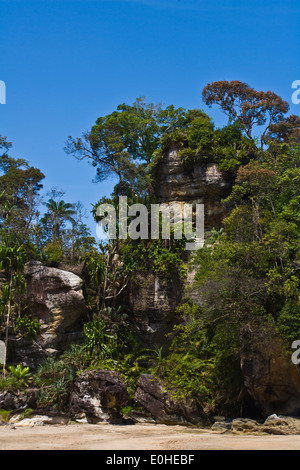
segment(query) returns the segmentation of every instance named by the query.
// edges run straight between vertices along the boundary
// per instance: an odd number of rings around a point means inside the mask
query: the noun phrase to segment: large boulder
[[[129,402],[129,397],[126,385],[120,374],[114,371],[100,370],[84,371],[78,378],[74,384],[70,401],[70,417],[82,419],[83,413],[87,421],[92,423],[103,422],[108,422],[114,424],[122,422],[121,408]]]
[[[24,274],[26,279],[27,291],[26,301],[28,310],[32,316],[36,318],[40,322],[41,328],[41,332],[35,340],[33,341],[25,337],[16,337],[10,344],[10,360],[15,363],[21,363],[30,367],[34,368],[44,359],[62,352],[72,343],[80,341],[82,334],[82,323],[85,317],[86,311],[86,307],[83,292],[83,281],[80,277],[73,273],[52,267],[48,267],[37,261],[31,261],[26,264]]]
[[[205,420],[204,415],[199,408],[195,400],[191,399],[175,398],[171,390],[167,390],[166,385],[163,380],[159,379],[152,375],[148,374],[142,374],[139,378],[137,383],[138,387],[135,396],[135,402],[139,405],[143,406],[152,415],[156,422],[164,424],[168,424],[201,425],[205,424]]]

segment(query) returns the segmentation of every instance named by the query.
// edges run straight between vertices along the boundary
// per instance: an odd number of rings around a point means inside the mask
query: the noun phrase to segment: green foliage
[[[115,334],[110,330],[108,328],[106,323],[101,319],[94,318],[92,321],[84,324],[84,332],[85,344],[89,352],[97,355],[101,359],[105,359],[112,358],[117,347],[117,343]]]
[[[128,405],[122,408],[121,409],[121,413],[125,416],[129,415],[130,411],[133,409],[132,406]]]
[[[29,367],[24,367],[20,364],[14,366],[12,365],[8,366],[9,373],[4,377],[0,379],[0,390],[7,390],[16,393],[21,390],[25,390],[32,378]]]
[[[30,371],[29,367],[24,367],[20,364],[16,365],[18,366],[9,366],[9,370],[13,376],[14,376],[19,379],[22,379],[28,377],[30,374],[29,370]]]
[[[9,410],[0,410],[0,424],[7,423],[9,420],[11,411]]]
[[[182,323],[174,327],[173,333],[174,337],[168,355],[164,361],[163,375],[168,385],[173,392],[174,398],[184,398],[188,397],[195,398],[199,404],[207,409],[214,409],[217,396],[220,391],[218,388],[218,353],[217,346],[214,340],[209,338],[209,333],[203,322],[199,308],[195,305],[191,303],[182,304],[178,309],[178,313],[181,313]]]
[[[51,406],[61,410],[67,409],[69,401],[70,393],[72,384],[76,376],[76,370],[67,362],[50,358],[43,364],[39,368],[34,377],[34,382],[40,389],[38,404],[41,407]]]
[[[159,347],[145,349],[139,345],[132,326],[127,323],[131,312],[119,305],[122,291],[140,274],[152,272],[167,283],[172,279],[184,283],[188,271],[184,256],[186,240],[175,240],[172,232],[170,240],[113,240],[97,246],[83,222],[84,212],[80,205],[64,201],[62,191],[52,190],[46,205],[46,213],[40,217],[37,211],[38,196],[44,175],[22,159],[14,159],[8,155],[11,144],[0,135],[0,148],[3,152],[0,165],[0,267],[6,277],[1,286],[0,309],[1,328],[7,342],[12,326],[24,336],[33,339],[40,333],[40,323],[23,312],[25,291],[24,262],[33,257],[49,264],[85,262],[85,294],[92,320],[83,326],[84,342],[80,345],[74,345],[59,358],[46,361],[34,375],[20,365],[8,367],[8,376],[0,379],[0,388],[16,392],[27,387],[29,380],[40,389],[39,405],[67,409],[73,382],[82,370],[97,368],[117,370],[123,374],[131,396],[135,393],[137,379],[143,373],[153,373],[165,379],[175,398],[194,397],[206,410],[217,411],[219,404],[241,396],[243,381],[240,367],[241,355],[247,345],[247,332],[253,327],[273,326],[288,346],[300,335],[300,312],[299,307],[300,273],[300,169],[299,118],[295,116],[285,117],[288,105],[272,92],[257,92],[244,83],[223,81],[210,84],[203,90],[203,98],[207,105],[218,104],[229,117],[228,125],[218,129],[207,114],[198,109],[187,110],[170,106],[164,108],[139,98],[131,105],[122,104],[111,114],[97,119],[94,125],[81,139],[68,139],[66,150],[77,158],[88,160],[96,169],[96,182],[113,176],[118,179],[111,196],[100,201],[118,205],[118,196],[126,194],[129,203],[142,202],[149,208],[156,199],[155,195],[159,165],[165,153],[175,146],[186,170],[191,170],[198,164],[217,163],[220,170],[230,174],[234,185],[224,204],[229,214],[222,226],[207,233],[204,249],[196,251],[190,263],[197,273],[191,291],[194,302],[186,302],[177,309],[182,321],[173,329],[170,349]],[[259,141],[253,134],[255,124],[264,127]],[[97,203],[92,212],[97,222]]]
[[[23,275],[23,268],[27,255],[24,245],[7,246],[6,244],[0,244],[0,269],[2,270],[6,280],[1,286],[0,295],[0,319],[5,329],[5,349],[7,350],[9,329],[12,321],[17,312],[20,316],[21,308],[22,296],[25,290],[25,279]],[[3,374],[5,377],[6,370],[4,362],[3,367]]]
[[[211,120],[203,111],[197,110],[189,110],[186,117],[185,126],[179,130],[177,129],[162,138],[162,145],[160,150],[156,152],[152,166],[152,172],[155,176],[155,166],[159,163],[164,152],[167,151],[170,145],[174,145],[178,148],[181,159],[185,167],[192,169],[196,163],[215,162],[219,164],[219,170],[235,174],[240,165],[248,162],[251,154],[251,147],[247,138],[244,136],[241,124],[238,122],[230,122],[222,128],[215,129]]]
[[[23,159],[16,159],[8,155],[8,151],[12,145],[5,140],[7,139],[0,136],[0,149],[4,148],[5,152],[0,159],[0,169],[1,173],[0,180],[0,228],[1,238],[7,242],[8,239],[13,240],[13,243],[23,244],[28,242],[30,238],[30,225],[37,215],[38,198],[38,194],[42,186],[41,182],[44,177],[43,173],[39,169],[31,167],[27,161]]]
[[[0,269],[3,269],[7,275],[12,273],[16,275],[20,273],[23,269],[23,267],[26,257],[26,251],[24,245],[7,246],[3,243],[0,247]]]
[[[64,252],[61,241],[59,240],[55,240],[52,242],[48,242],[43,251],[44,262],[51,265],[56,265],[59,263],[63,262],[64,258]]]
[[[5,374],[5,378],[4,376],[0,377],[0,390],[3,391],[7,391],[15,393],[17,393],[21,390],[23,390],[25,385],[25,381],[21,379],[21,380],[12,374],[7,373],[9,374]]]
[[[41,329],[41,325],[39,321],[37,319],[28,317],[29,316],[25,316],[17,318],[16,323],[15,329],[21,333],[21,334],[30,339],[33,339],[40,334]]]
[[[299,186],[297,182],[297,169],[286,170],[286,158],[277,156],[277,160],[266,151],[259,162],[253,161],[239,168],[234,188],[225,203],[231,208],[230,214],[224,221],[224,229],[220,235],[214,230],[208,235],[204,248],[195,253],[191,264],[196,269],[195,282],[192,288],[193,298],[198,298],[202,308],[193,307],[194,311],[189,315],[185,314],[184,322],[180,327],[179,340],[175,337],[174,382],[178,384],[178,388],[196,391],[196,383],[202,384],[200,377],[193,383],[192,377],[197,375],[197,366],[206,368],[201,362],[205,345],[209,352],[204,358],[211,361],[207,370],[208,385],[207,389],[211,394],[203,395],[204,401],[217,398],[223,390],[225,396],[239,395],[242,386],[240,365],[240,356],[245,349],[247,342],[245,332],[254,327],[262,329],[267,325],[272,328],[283,338],[287,347],[300,335],[299,312],[299,295],[300,279],[299,275],[300,255],[298,213]],[[200,342],[202,352],[195,356],[194,342],[199,339],[202,334]],[[184,344],[184,350],[181,355],[180,344]]]
[[[284,339],[287,345],[287,347],[291,347],[292,343],[300,338],[300,305],[298,300],[289,300],[284,306],[280,312],[276,321],[277,328],[280,334]]]
[[[67,221],[73,222],[73,218],[72,218],[75,214],[74,205],[70,203],[66,203],[65,201],[61,199],[57,201],[51,197],[47,203],[46,202],[47,211],[42,220],[42,223],[48,224],[51,229],[52,233],[53,241],[60,239],[62,225]]]
[[[80,202],[75,203],[71,203],[64,201],[63,197],[65,193],[53,187],[47,194],[49,198],[45,205],[47,210],[43,216],[39,218],[37,223],[32,225],[30,231],[32,239],[37,249],[43,263],[55,266],[61,263],[74,265],[81,262],[92,253],[96,250],[95,240],[91,235],[90,230],[84,222],[84,220],[87,216],[85,210]]]
[[[145,271],[150,271],[156,273],[161,279],[166,280],[177,278],[178,280],[183,281],[186,275],[186,267],[182,257],[185,245],[185,240],[170,240],[170,244],[167,245],[164,240],[151,240],[147,241],[141,240],[129,240],[128,238],[121,248],[121,255],[124,263],[133,273],[140,270]]]
[[[205,86],[202,92],[203,101],[210,107],[214,104],[218,105],[224,113],[228,115],[230,119],[238,122],[242,127],[247,137],[252,144],[255,139],[253,133],[254,126],[264,126],[260,139],[262,144],[266,141],[266,137],[272,125],[275,133],[274,127],[285,119],[284,116],[289,110],[289,106],[287,102],[282,100],[279,96],[271,92],[256,91],[247,84],[236,80],[228,82],[224,80],[210,83]]]
[[[62,360],[72,371],[76,371],[76,374],[83,370],[88,369],[91,363],[92,359],[91,355],[87,349],[84,344],[72,344],[69,349],[68,349],[61,355],[60,360]]]
[[[132,105],[122,104],[118,106],[117,110],[108,115],[98,118],[94,126],[80,138],[69,137],[65,148],[66,152],[80,160],[87,159],[96,169],[96,181],[101,181],[112,176],[117,177],[119,181],[115,188],[115,194],[130,195],[137,193],[141,197],[151,191],[151,178],[149,170],[153,155],[160,146],[160,138],[182,125],[185,119],[185,111],[182,107],[175,110],[174,106],[169,106],[164,109],[159,105],[148,103],[141,96]]]

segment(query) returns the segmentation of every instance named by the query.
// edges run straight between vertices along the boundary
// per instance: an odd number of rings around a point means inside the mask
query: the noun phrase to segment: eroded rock
[[[10,358],[11,362],[18,363],[28,366],[33,369],[45,359],[49,357],[55,357],[73,343],[79,342],[82,336],[82,321],[84,320],[86,311],[85,301],[83,293],[83,281],[76,274],[52,267],[47,267],[36,261],[31,261],[25,265],[25,272],[27,291],[26,301],[31,315],[39,321],[41,326],[41,332],[33,341],[23,336],[17,336],[10,344]]]
[[[38,399],[39,390],[37,389],[30,388],[25,391],[19,392],[12,392],[7,390],[0,392],[0,409],[5,410],[14,410],[27,407],[32,409],[36,407]]]
[[[81,421],[84,413],[88,422],[94,423],[101,422],[106,422],[114,424],[122,422],[121,408],[128,403],[129,397],[125,383],[118,372],[103,370],[94,370],[84,372],[79,376],[74,385],[70,401],[70,415],[76,419],[77,416]]]
[[[221,200],[229,195],[232,185],[232,179],[221,171],[215,162],[200,163],[195,163],[192,167],[187,169],[183,164],[179,155],[177,146],[174,143],[164,155],[158,165],[157,174],[157,190],[159,202],[170,203],[175,201],[185,203],[204,204],[205,222],[205,230],[220,227],[225,214],[225,210]]]
[[[156,422],[164,424],[187,424],[202,425],[204,422],[204,417],[199,408],[195,400],[189,399],[179,399],[172,397],[172,391],[166,390],[166,384],[161,380],[152,375],[146,374],[142,374],[137,383],[138,387],[135,396],[135,401],[138,405],[142,405],[146,410],[150,412]]]
[[[244,379],[244,384],[248,393],[255,401],[257,408],[261,410],[262,416],[267,416],[274,413],[284,415],[299,416],[300,412],[300,376],[298,367],[291,362],[291,355],[287,354],[280,339],[271,328],[267,327],[264,328],[260,327],[256,328],[252,326],[247,329],[244,333],[244,346],[241,356],[241,367]]]
[[[166,334],[170,332],[177,320],[175,313],[176,308],[180,302],[182,295],[181,287],[176,279],[167,281],[159,279],[156,275],[149,273],[143,275],[139,273],[135,282],[130,285],[129,290],[128,301],[138,336],[141,342],[147,346],[155,344],[162,345],[166,345]]]

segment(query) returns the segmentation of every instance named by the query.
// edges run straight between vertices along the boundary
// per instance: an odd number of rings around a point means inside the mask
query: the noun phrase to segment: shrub
[[[38,334],[40,334],[41,329],[41,325],[39,321],[36,319],[31,318],[27,316],[24,316],[20,318],[17,318],[16,322],[16,326],[15,329],[21,333],[21,334],[30,339],[34,339]]]

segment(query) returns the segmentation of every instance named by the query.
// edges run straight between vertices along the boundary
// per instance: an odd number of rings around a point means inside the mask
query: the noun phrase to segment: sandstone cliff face
[[[232,186],[232,182],[231,178],[220,171],[216,163],[197,163],[191,168],[187,169],[182,163],[178,154],[178,150],[174,144],[165,154],[158,165],[157,172],[158,177],[157,186],[157,195],[160,203],[170,203],[176,201],[185,203],[204,204],[205,222],[204,220],[205,230],[213,228],[220,228],[223,219],[225,215],[224,208],[220,201],[228,195]]]
[[[27,288],[27,303],[29,311],[34,317],[38,319],[41,325],[41,333],[34,341],[16,337],[15,340],[10,342],[10,352],[14,362],[34,367],[43,359],[62,351],[73,342],[75,343],[81,338],[81,324],[84,319],[86,310],[83,292],[83,282],[81,278],[70,272],[51,267],[47,267],[36,261],[30,261],[25,267],[25,273]]]
[[[241,367],[244,379],[244,384],[247,391],[254,400],[258,408],[264,416],[274,413],[285,415],[290,415],[299,416],[300,412],[300,370],[297,365],[293,364],[291,359],[292,349],[289,354],[285,351],[280,339],[271,328],[264,329],[254,328],[245,332],[247,346],[242,350],[241,363]]]
[[[157,195],[159,203],[170,204],[174,202],[183,203],[204,204],[204,229],[220,228],[225,214],[221,200],[228,195],[232,186],[232,182],[230,178],[221,172],[216,163],[203,163],[195,164],[193,168],[186,169],[179,158],[177,146],[173,145],[158,164],[157,171]],[[129,295],[129,304],[136,324],[143,341],[149,344],[164,344],[166,340],[165,334],[170,332],[176,322],[175,309],[181,301],[184,289],[173,280],[166,282],[161,280],[153,274],[149,273],[143,277],[139,276],[138,283],[131,288]]]
[[[159,346],[166,344],[166,339],[165,335],[170,332],[176,322],[175,309],[179,304],[182,296],[181,288],[176,280],[165,281],[160,279],[155,275],[151,273],[143,276],[139,275],[136,283],[131,285],[129,291],[129,300],[131,314],[137,330],[138,335],[142,343],[150,346],[155,344]]]
[[[81,339],[82,323],[86,318],[82,279],[73,272],[44,266],[38,262],[27,263],[25,272],[27,284],[27,301],[30,312],[39,320],[42,326],[41,333],[34,342],[16,337],[10,344],[12,362],[22,364],[34,368],[41,363],[43,359],[61,352],[72,343],[77,343]],[[285,355],[280,342],[272,330],[264,331],[253,329],[248,332],[241,358],[241,366],[245,389],[263,415],[275,413],[296,415],[300,414],[300,369],[292,363],[290,356]],[[231,190],[231,180],[222,174],[215,163],[199,164],[188,170],[184,168],[179,158],[177,149],[172,147],[159,165],[158,178],[158,193],[159,201],[164,203],[181,202],[205,204],[205,230],[215,227],[219,228],[225,215],[221,201]],[[183,289],[175,280],[163,281],[151,272],[137,277],[137,283],[130,285],[126,302],[140,338],[146,346],[166,344],[165,335],[170,332],[177,321],[175,311],[183,296]],[[193,422],[189,415],[198,416],[193,404],[189,403],[179,407],[163,393],[159,383],[153,390],[152,378],[145,377],[139,381],[139,388],[136,399],[139,404],[156,407],[150,410],[159,420],[183,419]],[[72,398],[73,411],[83,408],[85,413],[100,419],[105,415],[110,420],[111,411],[106,402],[108,395],[99,397],[96,392],[99,388],[100,378],[94,382],[91,377],[84,375],[76,385]],[[12,397],[5,394],[2,401],[11,404]],[[185,285],[193,282],[193,272]],[[105,385],[105,390],[111,395],[109,387]]]

